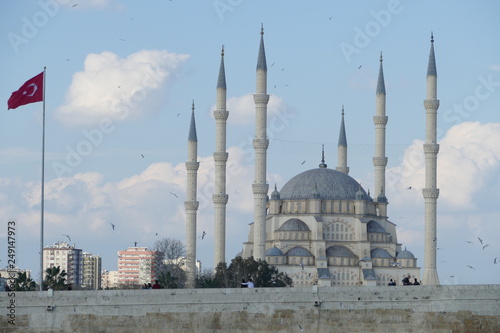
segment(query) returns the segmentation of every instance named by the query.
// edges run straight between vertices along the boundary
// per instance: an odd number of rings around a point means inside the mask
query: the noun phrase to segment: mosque
[[[422,276],[415,256],[398,241],[395,224],[389,220],[387,212],[388,200],[385,194],[385,170],[387,163],[385,152],[385,134],[388,121],[385,104],[386,94],[381,53],[376,93],[375,113],[373,120],[375,127],[375,150],[373,160],[376,196],[372,197],[349,173],[347,161],[347,143],[343,108],[338,143],[338,163],[335,169],[328,167],[324,159],[324,150],[318,167],[301,173],[292,178],[279,190],[275,184],[270,197],[266,176],[267,150],[269,143],[266,132],[267,118],[267,69],[262,28],[257,64],[256,92],[254,96],[256,115],[256,129],[253,143],[255,151],[255,180],[252,186],[254,197],[254,219],[250,226],[248,238],[240,255],[245,258],[252,257],[266,261],[291,277],[295,287],[317,285],[322,286],[387,285],[391,279],[399,285],[404,277],[420,280],[429,285],[439,285],[436,268],[436,207],[439,191],[436,187],[437,154],[440,146],[436,143],[436,118],[439,101],[436,94],[437,78],[432,34],[427,77],[427,98],[423,101],[426,112],[426,141],[423,147],[426,159],[425,187],[423,193],[425,204],[425,264]],[[217,88],[217,100],[214,115],[216,122],[216,150],[214,154],[216,183],[213,198],[215,213],[215,265],[225,261],[225,215],[228,198],[226,191],[226,123],[229,113],[226,109],[226,88],[224,64],[224,52],[222,52]],[[187,231],[186,243],[188,274],[194,280],[196,247],[196,173],[198,166],[196,159],[197,146],[194,105],[188,142],[186,219]]]

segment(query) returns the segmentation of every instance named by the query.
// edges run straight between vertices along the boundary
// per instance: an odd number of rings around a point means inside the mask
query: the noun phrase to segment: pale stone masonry
[[[322,333],[341,332],[413,332],[443,332],[500,332],[500,285],[453,285],[455,286],[335,287],[228,289],[135,290],[16,292],[16,331],[25,333],[108,332],[120,333],[226,332],[297,332],[318,332]],[[9,300],[7,293],[0,293],[3,310],[2,314],[5,319]],[[3,319],[0,323],[0,332],[13,332],[7,321]]]

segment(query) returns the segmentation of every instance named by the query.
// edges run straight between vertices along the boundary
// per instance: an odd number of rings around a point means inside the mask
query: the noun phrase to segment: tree
[[[287,274],[278,271],[276,267],[269,265],[266,261],[256,260],[252,257],[244,259],[239,256],[232,260],[228,268],[226,263],[219,263],[212,278],[208,273],[198,279],[198,287],[203,288],[236,288],[241,286],[242,279],[252,279],[256,287],[285,287],[293,285],[293,281]]]
[[[18,276],[15,279],[14,283],[15,287],[15,291],[35,291],[36,289],[36,282],[30,278],[28,277],[26,272],[18,272]]]
[[[66,282],[66,278],[67,274],[64,269],[61,272],[60,266],[54,266],[46,269],[45,274],[46,272],[44,283],[44,289],[63,290],[67,290],[69,286]]]
[[[154,243],[153,249],[162,253],[161,263],[157,268],[156,274],[157,278],[160,282],[160,285],[164,288],[184,288],[187,278],[185,270],[184,271],[186,253],[184,244],[180,240],[169,238],[164,238]]]

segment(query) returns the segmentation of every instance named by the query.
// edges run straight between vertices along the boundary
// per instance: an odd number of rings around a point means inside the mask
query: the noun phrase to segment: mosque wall
[[[500,285],[454,285],[448,286],[345,287],[273,288],[233,289],[131,290],[16,292],[14,296],[6,292],[0,294],[2,316],[0,332],[76,332],[150,333],[155,332],[300,332],[420,332],[500,332]]]

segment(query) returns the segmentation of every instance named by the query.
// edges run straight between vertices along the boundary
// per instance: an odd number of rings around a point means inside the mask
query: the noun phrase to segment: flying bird
[[[329,21],[330,20],[334,17],[329,17]]]
[[[176,197],[177,198],[179,197],[174,193],[170,191],[169,192],[169,193]]]
[[[497,264],[497,259],[499,258],[495,257],[493,263],[496,264]]]
[[[361,65],[357,68],[359,69],[363,66]]]
[[[74,7],[78,6],[77,2],[76,4],[72,5],[72,7]]]
[[[467,267],[472,269],[475,270],[475,268],[469,265],[467,265]]]
[[[144,156],[145,155],[141,154],[142,158],[144,158]]]
[[[181,113],[177,113],[177,118],[180,114]]]
[[[271,67],[273,67],[275,63],[273,62],[271,65]]]
[[[206,234],[206,233],[207,232],[203,231],[202,235],[201,239],[202,237],[202,241],[203,240]]]
[[[70,242],[71,242],[71,240],[70,236],[66,234],[61,234],[66,237],[67,237]]]
[[[302,163],[302,165],[306,162],[305,159]]]
[[[118,39],[122,41],[125,42],[125,39],[121,38]]]
[[[115,230],[115,225],[112,223],[110,223],[110,224],[112,228],[112,230]]]
[[[154,234],[157,236],[158,236],[158,233]]]
[[[466,243],[473,244],[475,244],[471,241],[466,241]]]
[[[491,244],[487,244],[483,246],[483,250],[490,245]]]
[[[413,188],[410,186],[406,188],[409,190],[411,190]]]
[[[479,237],[477,237],[481,244],[482,245],[483,244],[483,240]]]
[[[286,68],[282,68],[281,71],[284,71],[285,69]]]

